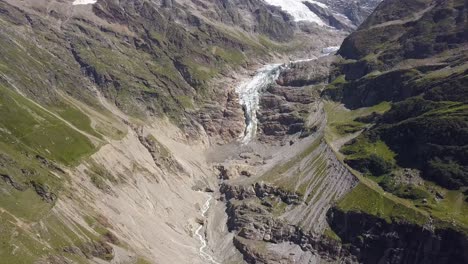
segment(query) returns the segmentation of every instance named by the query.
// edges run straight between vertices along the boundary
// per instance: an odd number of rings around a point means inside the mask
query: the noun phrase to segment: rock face
[[[227,201],[228,228],[238,236],[234,241],[234,246],[244,254],[244,259],[250,263],[262,262],[267,263],[293,263],[294,259],[310,255],[322,260],[333,261],[347,258],[351,255],[341,247],[340,243],[333,238],[323,235],[323,230],[327,228],[326,213],[336,199],[340,199],[345,194],[358,182],[334,157],[333,154],[327,151],[327,146],[322,143],[311,153],[280,175],[271,175],[275,172],[268,172],[261,178],[268,182],[268,177],[275,177],[276,181],[269,179],[274,183],[256,183],[249,186],[226,183],[221,186],[220,190]],[[289,243],[301,249],[297,252],[286,250],[281,251],[269,250],[270,245]],[[301,176],[290,174],[301,164],[306,167]],[[283,186],[289,181],[295,181],[302,184],[293,188],[291,192],[290,187]],[[324,164],[314,163],[313,159],[323,159]],[[309,171],[306,166],[307,162],[311,162]],[[270,252],[276,257],[269,256]],[[294,252],[294,256],[288,254]]]
[[[349,249],[357,258],[360,263],[466,263],[468,260],[468,255],[465,251],[468,246],[467,236],[451,228],[441,229],[434,229],[430,227],[424,228],[406,223],[389,223],[382,219],[373,216],[355,212],[344,212],[336,209],[330,211],[328,215],[330,225],[341,238],[343,243],[349,243],[350,247]]]
[[[282,71],[275,85],[271,85],[262,95],[260,101],[260,109],[258,113],[259,127],[260,128],[259,139],[266,142],[281,141],[285,136],[300,133],[301,137],[305,137],[317,131],[324,118],[322,107],[318,99],[320,95],[321,85],[327,81],[329,73],[328,68],[331,62],[331,57],[324,57],[316,60],[294,63],[292,63]]]

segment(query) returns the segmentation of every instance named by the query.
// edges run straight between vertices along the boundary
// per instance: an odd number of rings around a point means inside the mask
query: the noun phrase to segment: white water
[[[242,143],[248,143],[255,136],[257,129],[257,110],[259,109],[260,93],[265,89],[278,78],[281,70],[282,64],[271,64],[264,67],[257,71],[256,75],[250,80],[241,84],[241,85],[236,88],[236,91],[239,95],[239,103],[243,106],[246,122],[246,128],[243,136],[242,137]]]
[[[335,52],[339,50],[340,46],[329,46],[331,47],[327,47],[322,49],[322,53],[328,55]]]
[[[205,237],[200,233],[204,225],[200,225],[195,232],[195,234],[201,242],[201,247],[200,245],[199,252],[200,256],[211,263],[216,264],[221,264],[215,260],[211,255],[205,252],[205,248],[207,247],[207,243]],[[201,209],[201,214],[204,219],[206,215],[206,214],[210,207],[210,202],[212,199],[212,195],[207,195],[209,196],[207,200]]]
[[[311,58],[295,60],[296,61],[290,61],[288,65],[282,64],[273,64],[267,65],[257,71],[254,77],[250,80],[243,83],[235,89],[239,96],[239,103],[242,105],[244,112],[246,124],[246,128],[242,137],[241,141],[245,144],[249,143],[256,135],[258,122],[257,117],[257,112],[259,109],[259,105],[261,93],[278,78],[282,70],[291,66],[291,64],[312,61],[318,59],[315,56]],[[319,57],[327,56],[335,52],[339,49],[339,46],[331,46],[322,49],[322,55]]]
[[[71,4],[74,5],[81,5],[94,4],[98,1],[96,0],[76,0]]]

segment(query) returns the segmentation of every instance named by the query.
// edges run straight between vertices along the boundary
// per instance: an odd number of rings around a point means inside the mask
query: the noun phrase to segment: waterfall
[[[302,59],[291,61],[287,64],[270,64],[265,66],[257,71],[253,78],[243,83],[235,89],[239,96],[239,101],[243,108],[245,117],[246,127],[241,141],[245,144],[249,143],[255,136],[257,129],[258,120],[257,119],[257,113],[259,106],[261,93],[278,78],[282,70],[289,68],[292,64],[311,61],[318,59],[319,58],[314,56],[311,58]],[[340,46],[330,46],[322,49],[320,57],[328,56],[338,50]]]
[[[239,95],[239,101],[243,108],[245,117],[246,124],[246,128],[242,137],[242,143],[248,143],[255,136],[257,129],[257,110],[259,109],[260,95],[266,88],[278,78],[280,73],[283,66],[282,64],[271,64],[265,66],[256,72],[255,76],[250,80],[241,84],[241,85],[236,88],[236,91]]]

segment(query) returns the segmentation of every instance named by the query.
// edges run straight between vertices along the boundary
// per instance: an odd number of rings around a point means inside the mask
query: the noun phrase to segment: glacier
[[[316,1],[290,0],[265,0],[268,4],[280,7],[284,11],[291,15],[295,21],[307,21],[315,23],[321,26],[326,26],[326,24],[313,12],[303,3],[307,2],[315,4],[323,8],[328,8],[328,6],[322,3]]]

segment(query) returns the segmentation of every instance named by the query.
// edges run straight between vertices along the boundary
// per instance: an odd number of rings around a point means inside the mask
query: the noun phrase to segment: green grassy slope
[[[468,186],[468,114],[467,110],[468,78],[467,70],[468,52],[466,48],[466,6],[463,1],[457,0],[434,2],[433,1],[388,1],[383,3],[358,30],[345,40],[339,52],[343,58],[335,64],[334,73],[335,79],[324,92],[324,96],[343,103],[350,111],[330,106],[326,109],[331,117],[327,139],[331,142],[347,137],[363,128],[362,132],[340,149],[343,159],[361,179],[361,184],[338,205],[341,209],[363,211],[387,219],[399,215],[417,222],[430,216],[437,220],[441,226],[451,223],[463,230],[468,229],[468,198],[466,190]],[[384,111],[366,111],[388,102],[392,105]]]

